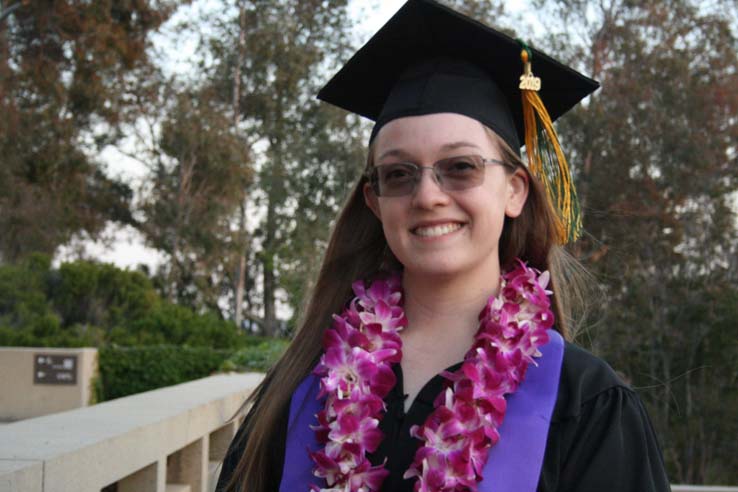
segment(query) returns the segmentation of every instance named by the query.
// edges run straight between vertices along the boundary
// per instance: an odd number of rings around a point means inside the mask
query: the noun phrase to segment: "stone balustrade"
[[[0,426],[0,492],[98,492],[102,490],[124,492],[205,492],[213,490],[221,462],[240,422],[230,420],[264,375],[255,373],[218,375],[174,386],[130,396],[88,407],[21,421]]]
[[[672,492],[738,492],[738,486],[711,486],[693,485],[679,484],[675,484],[671,486]]]
[[[264,376],[254,373],[219,375],[119,399],[89,407],[21,421],[0,426],[0,492],[161,492],[212,492],[218,477],[220,464],[240,422],[231,418]],[[719,486],[672,485],[672,492],[738,492],[738,486]]]

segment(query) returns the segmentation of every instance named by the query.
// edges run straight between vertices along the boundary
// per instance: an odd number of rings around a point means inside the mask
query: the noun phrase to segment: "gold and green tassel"
[[[559,244],[565,244],[579,238],[582,226],[581,213],[576,192],[566,159],[561,148],[551,119],[538,93],[541,86],[541,80],[533,75],[531,67],[532,52],[523,42],[521,54],[524,70],[520,83],[525,132],[525,145],[531,173],[541,181],[552,204],[558,213],[557,228]]]

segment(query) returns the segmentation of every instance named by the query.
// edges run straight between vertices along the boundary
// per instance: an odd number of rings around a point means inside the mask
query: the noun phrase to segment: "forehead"
[[[469,117],[453,113],[438,113],[426,115],[398,118],[384,125],[378,134],[375,141],[375,154],[379,159],[387,152],[397,151],[421,158],[428,156],[434,156],[445,150],[460,149],[486,155],[496,150],[483,125],[479,122]]]

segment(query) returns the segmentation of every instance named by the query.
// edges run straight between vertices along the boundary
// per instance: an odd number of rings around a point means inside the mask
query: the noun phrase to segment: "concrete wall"
[[[0,347],[0,421],[15,421],[83,407],[90,404],[93,393],[93,378],[97,373],[97,350],[92,348],[74,348],[68,349],[42,348]],[[36,354],[67,355],[75,355],[77,359],[75,384],[46,384],[34,383],[34,362]]]
[[[79,409],[21,421],[0,426],[0,492],[99,492],[102,488],[115,483],[119,492],[164,492],[178,490],[185,492],[212,492],[219,473],[219,465],[239,423],[231,419],[263,377],[262,373],[219,375],[126,397]]]

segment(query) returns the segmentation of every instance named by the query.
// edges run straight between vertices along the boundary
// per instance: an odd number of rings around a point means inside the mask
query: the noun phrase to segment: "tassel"
[[[532,75],[531,62],[532,54],[527,46],[522,42],[521,59],[525,70],[520,79],[520,84],[525,132],[525,145],[531,173],[542,182],[552,205],[559,214],[556,226],[559,245],[575,241],[580,235],[582,224],[578,199],[565,156],[562,151],[550,117],[538,93],[541,86],[541,79]]]

